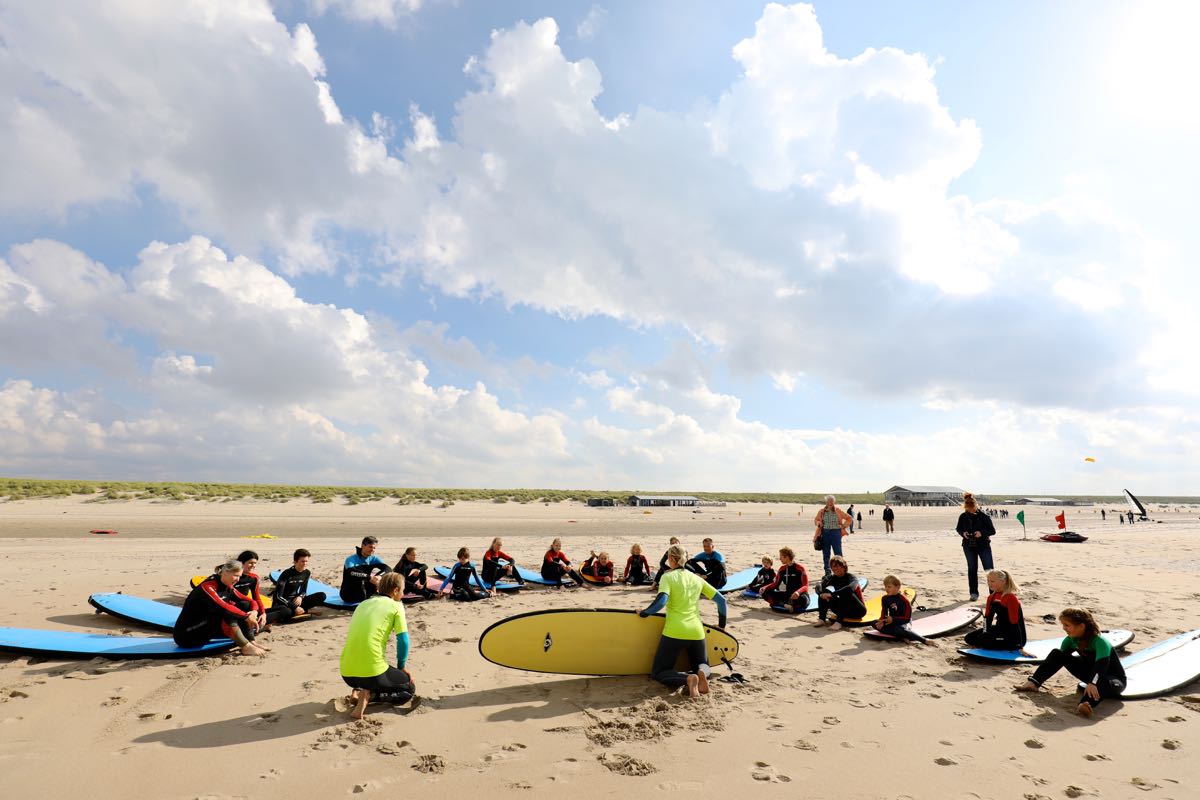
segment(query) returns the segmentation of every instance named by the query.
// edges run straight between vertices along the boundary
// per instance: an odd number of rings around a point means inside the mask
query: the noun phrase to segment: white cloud
[[[576,28],[576,38],[585,41],[595,38],[602,30],[607,19],[607,11],[601,6],[593,4]]]
[[[423,6],[423,0],[308,0],[308,4],[314,14],[321,15],[328,12],[335,13],[356,21],[377,23],[387,28],[395,28],[399,21],[417,12]]]
[[[605,370],[601,369],[588,373],[581,373],[579,376],[579,381],[590,388],[595,389],[601,389],[609,387],[613,384],[613,379],[609,376]]]

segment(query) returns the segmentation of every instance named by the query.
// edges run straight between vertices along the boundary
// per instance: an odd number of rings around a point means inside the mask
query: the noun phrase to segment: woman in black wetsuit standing
[[[984,568],[989,571],[994,567],[991,548],[991,538],[996,532],[990,517],[979,509],[976,500],[971,492],[964,492],[963,497],[963,512],[958,519],[956,530],[962,540],[962,546],[968,567],[968,584],[971,602],[979,599],[978,584],[978,566],[981,562]]]

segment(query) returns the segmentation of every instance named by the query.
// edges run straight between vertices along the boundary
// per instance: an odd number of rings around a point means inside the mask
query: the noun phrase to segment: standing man
[[[894,512],[890,505],[885,503],[885,507],[882,514],[882,518],[885,524],[885,532],[890,533],[894,531]]]
[[[846,509],[846,513],[850,516],[849,529],[849,533],[853,535],[855,526],[854,515],[854,505],[852,504]]]

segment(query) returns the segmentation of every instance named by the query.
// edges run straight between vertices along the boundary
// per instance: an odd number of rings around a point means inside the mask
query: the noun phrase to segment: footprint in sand
[[[1085,754],[1085,759],[1092,762],[1101,761],[1106,761],[1110,760],[1106,755],[1100,754]]]
[[[757,781],[777,783],[786,783],[791,781],[790,776],[779,774],[768,762],[756,761],[751,772],[751,777]]]
[[[602,753],[597,756],[597,760],[608,769],[613,772],[622,775],[635,777],[640,776],[646,776],[657,772],[657,768],[653,765],[642,760],[626,754],[616,753]]]
[[[1162,748],[1169,750],[1176,750],[1180,748],[1180,743],[1178,740],[1168,739],[1164,739],[1161,744]]]
[[[419,755],[416,760],[412,765],[412,769],[418,772],[429,774],[440,774],[445,772],[446,766],[445,760],[441,756],[434,754]]]
[[[1135,777],[1130,780],[1131,785],[1143,791],[1150,791],[1159,788],[1161,787],[1157,784],[1139,777]]]

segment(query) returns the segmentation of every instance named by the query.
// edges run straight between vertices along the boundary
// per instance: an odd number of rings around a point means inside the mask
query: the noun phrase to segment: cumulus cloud
[[[320,15],[328,12],[335,13],[356,21],[377,23],[389,28],[395,28],[399,21],[417,12],[423,6],[423,0],[308,0],[308,4],[313,13]]]

